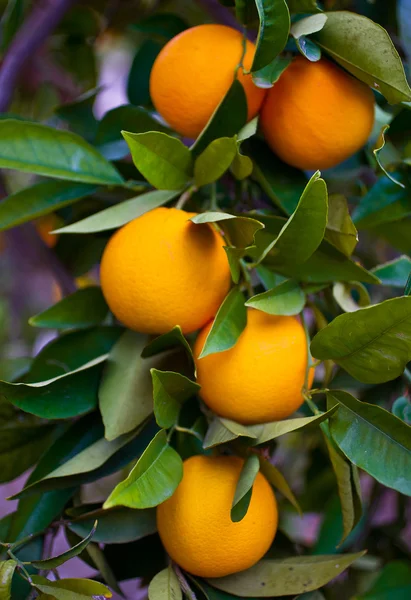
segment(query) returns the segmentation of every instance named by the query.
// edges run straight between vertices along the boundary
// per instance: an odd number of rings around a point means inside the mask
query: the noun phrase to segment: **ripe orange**
[[[49,233],[52,231],[59,228],[62,222],[60,218],[54,213],[51,213],[38,218],[35,222],[35,226],[37,231],[39,235],[43,241],[49,248],[53,248],[57,243],[59,236],[58,234],[56,235]]]
[[[298,168],[310,170],[331,168],[345,160],[360,149],[366,142],[372,130],[374,119],[374,95],[369,87],[324,58],[317,62],[311,62],[301,56],[296,58],[281,76],[279,80],[269,91],[261,112],[260,125],[270,147],[283,161]]]
[[[221,416],[245,424],[255,424],[284,419],[300,407],[303,401],[302,390],[304,383],[307,364],[307,344],[304,328],[295,317],[269,315],[254,309],[247,309],[247,325],[234,347],[224,352],[209,355],[198,359],[212,324],[208,324],[199,334],[194,347],[194,353],[197,369],[197,381],[201,386],[200,395],[209,408]],[[312,384],[313,374],[312,370],[309,383]]]
[[[203,577],[221,577],[247,569],[263,557],[271,545],[276,533],[278,517],[276,500],[271,486],[260,472],[255,479],[251,500],[246,516],[239,522],[231,522],[230,512],[243,461],[233,456],[208,457],[202,456],[194,456],[185,461],[183,478],[174,495],[157,508],[157,521],[158,531],[166,550],[172,559],[184,569],[195,575]]]
[[[116,232],[107,245],[101,262],[101,282],[103,293],[110,308],[116,317],[130,328],[144,333],[159,334],[167,332],[176,325],[180,325],[184,333],[195,331],[214,317],[230,286],[230,270],[222,236],[207,224],[197,225],[188,220],[195,214],[172,208],[157,208],[132,221]]]
[[[179,133],[192,138],[197,137],[205,126],[220,102],[234,81],[236,69],[240,62],[243,51],[243,37],[241,33],[225,25],[205,24],[188,29],[175,37],[166,44],[155,60],[150,77],[150,92],[153,103],[156,109],[169,125]],[[245,90],[248,106],[248,120],[252,119],[258,113],[265,95],[265,91],[255,86],[250,75],[245,75],[240,67],[237,76]],[[251,66],[255,51],[255,45],[247,40],[243,65],[247,71]]]

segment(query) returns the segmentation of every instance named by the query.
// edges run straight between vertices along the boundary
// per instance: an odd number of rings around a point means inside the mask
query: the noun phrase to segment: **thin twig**
[[[4,57],[0,69],[0,112],[6,112],[10,105],[18,79],[25,64],[42,45],[48,36],[55,28],[61,20],[67,11],[77,0],[41,0],[36,2],[32,11],[17,32]]]

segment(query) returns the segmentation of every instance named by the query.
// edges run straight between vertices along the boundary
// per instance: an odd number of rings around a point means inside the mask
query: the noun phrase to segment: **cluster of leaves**
[[[75,555],[99,570],[103,582],[118,591],[118,581],[139,577],[149,583],[149,600],[186,597],[209,600],[291,596],[314,600],[337,597],[380,598],[379,593],[410,594],[411,573],[402,561],[410,552],[398,543],[403,523],[386,535],[388,550],[384,557],[369,532],[370,522],[362,506],[358,469],[402,495],[411,496],[410,373],[406,367],[411,357],[411,299],[408,281],[411,265],[411,209],[409,205],[411,146],[406,134],[411,128],[411,94],[398,53],[384,28],[357,12],[323,11],[314,0],[227,0],[241,24],[259,29],[252,73],[257,85],[271,87],[286,67],[292,53],[301,52],[310,60],[318,60],[323,52],[378,91],[377,126],[369,146],[338,169],[311,177],[278,161],[259,136],[257,119],[246,124],[247,108],[243,87],[235,81],[205,128],[190,149],[152,113],[147,81],[153,60],[165,41],[188,26],[181,17],[155,11],[130,27],[139,44],[130,71],[128,88],[129,104],[115,108],[98,121],[92,111],[96,90],[56,109],[47,124],[9,114],[0,119],[0,168],[38,176],[29,186],[23,184],[0,203],[0,231],[6,231],[56,210],[64,223],[53,258],[76,278],[95,266],[112,231],[156,206],[185,205],[197,213],[193,223],[209,223],[223,232],[234,285],[219,310],[201,356],[231,349],[246,325],[246,306],[274,315],[300,315],[313,335],[310,350],[317,367],[314,391],[305,390],[306,403],[296,418],[249,427],[207,413],[200,407],[191,344],[177,327],[154,340],[115,324],[98,285],[79,290],[29,320],[32,327],[56,330],[59,334],[32,359],[7,359],[0,366],[0,483],[8,482],[34,467],[18,498],[17,510],[1,520],[0,597],[18,600],[34,593],[59,600],[110,597],[109,589],[98,581],[43,578]],[[280,532],[266,558],[248,571],[217,580],[202,581],[169,566],[156,532],[155,507],[171,496],[181,480],[183,459],[216,450],[235,452],[245,458],[232,506],[231,519],[238,522],[246,515],[256,475],[260,469],[279,493],[282,518]],[[100,34],[101,15],[84,3],[66,15],[52,49],[85,90],[94,85],[90,39]],[[293,512],[326,511],[317,545],[296,553],[297,536],[290,525]],[[10,1],[3,16],[3,46],[11,39],[25,12],[25,2]],[[72,549],[57,557],[44,556],[45,542],[63,526]],[[91,503],[81,499],[86,485],[97,483],[105,499],[96,492]],[[349,577],[330,589],[318,591],[353,563]],[[295,484],[294,458],[311,453],[312,467],[300,460]],[[285,454],[281,471],[268,459]],[[6,184],[16,176],[5,171]]]

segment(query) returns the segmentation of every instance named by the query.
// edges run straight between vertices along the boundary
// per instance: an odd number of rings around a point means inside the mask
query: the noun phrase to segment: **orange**
[[[165,45],[155,60],[150,77],[150,96],[157,111],[173,129],[182,135],[192,138],[197,137],[204,127],[234,81],[236,69],[240,62],[243,52],[243,37],[241,33],[225,25],[205,24],[188,29],[176,36]],[[256,116],[260,108],[266,92],[255,86],[250,75],[245,75],[240,67],[236,76],[243,86],[247,99],[249,120]],[[247,40],[243,64],[246,70],[250,69],[255,51],[255,45]]]
[[[52,231],[59,228],[62,222],[60,218],[55,214],[51,213],[38,218],[35,222],[35,226],[38,233],[40,237],[43,241],[49,248],[53,248],[57,243],[59,235],[50,234]]]
[[[374,119],[374,97],[371,89],[326,59],[315,62],[311,62],[301,56],[296,58],[281,76],[279,80],[269,91],[261,112],[260,125],[270,147],[283,161],[298,168],[310,170],[331,168],[345,160],[360,149],[366,142],[372,130]]]
[[[157,208],[132,221],[117,231],[106,246],[101,263],[101,286],[107,302],[114,315],[128,327],[144,333],[157,334],[165,333],[176,325],[180,325],[184,333],[195,331],[214,317],[230,286],[230,270],[224,247],[224,238],[208,224],[197,225],[188,220],[195,214],[172,208]]]
[[[221,577],[244,570],[252,566],[262,558],[272,544],[277,528],[278,517],[276,500],[271,486],[262,474],[258,473],[254,483],[250,505],[244,518],[238,522],[231,522],[230,513],[236,487],[243,464],[243,460],[233,456],[208,457],[204,456],[194,456],[185,461],[183,478],[174,495],[157,508],[157,521],[158,531],[164,546],[171,558],[184,569],[193,574],[202,577]]]
[[[303,401],[302,390],[304,384],[307,364],[307,345],[305,331],[298,318],[286,316],[272,316],[251,308],[247,312],[247,325],[234,347],[224,352],[209,355],[198,359],[212,324],[208,324],[199,334],[194,347],[194,353],[197,369],[197,380],[201,386],[200,395],[204,402],[218,415],[245,424],[255,424],[279,420],[286,418],[299,408]],[[310,386],[314,377],[311,371]]]

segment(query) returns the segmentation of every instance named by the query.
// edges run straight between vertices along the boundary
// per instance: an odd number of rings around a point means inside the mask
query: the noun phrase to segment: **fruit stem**
[[[246,52],[247,46],[247,40],[246,29],[244,26],[243,30],[242,45],[242,54],[239,62],[235,70],[234,79],[237,79],[238,72],[240,67],[245,75],[247,73],[244,67],[243,63]]]

